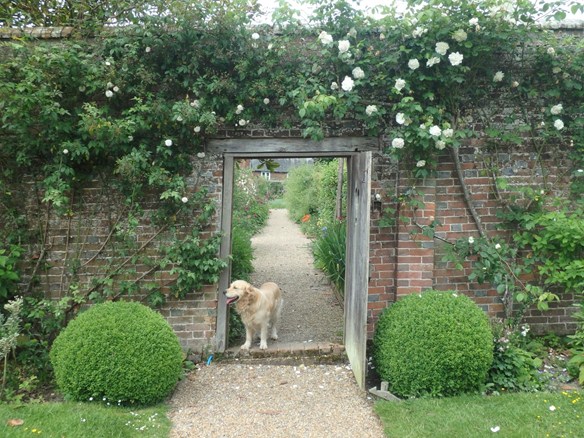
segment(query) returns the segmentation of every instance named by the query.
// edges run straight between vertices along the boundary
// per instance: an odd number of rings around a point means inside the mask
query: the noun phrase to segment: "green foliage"
[[[253,266],[253,249],[251,243],[251,234],[240,226],[232,227],[232,244],[231,255],[232,253],[231,276],[232,280],[240,279],[249,281],[250,276],[254,269]]]
[[[584,208],[582,206],[571,211],[564,208],[553,211],[544,211],[526,212],[518,217],[518,231],[514,236],[514,240],[518,247],[532,252],[537,271],[546,287],[560,286],[565,292],[578,293],[584,291]]]
[[[184,298],[187,293],[199,291],[205,285],[214,284],[217,282],[222,271],[227,266],[227,262],[217,257],[221,240],[220,235],[216,235],[208,239],[202,239],[198,231],[195,231],[189,236],[173,245],[166,248],[166,256],[162,264],[170,263],[173,266],[169,273],[177,275],[176,281],[172,286],[173,295],[178,298]]]
[[[499,394],[505,391],[535,391],[543,389],[543,380],[540,376],[539,370],[543,362],[528,350],[526,338],[530,327],[526,325],[522,326],[520,331],[507,327],[503,324],[494,323],[492,326],[495,343],[493,362],[488,374],[486,389]]]
[[[319,236],[321,228],[332,226],[341,218],[335,217],[336,208],[339,160],[317,160],[314,165],[303,165],[291,170],[285,183],[284,201],[292,219],[300,223],[303,230],[310,235]],[[346,204],[346,171],[344,171],[342,191],[342,202],[343,210],[340,216],[344,216]]]
[[[0,391],[0,398],[5,400],[5,390],[7,377],[8,361],[8,357],[11,351],[16,347],[17,341],[21,328],[21,311],[23,300],[21,297],[4,304],[4,308],[8,315],[6,316],[2,313],[0,313],[0,360],[3,364],[3,368],[2,383]]]
[[[429,291],[419,295],[409,295],[397,301],[382,314],[377,325],[374,340],[374,359],[378,373],[382,379],[388,381],[392,392],[402,397],[436,396],[449,396],[482,389],[493,358],[493,340],[487,317],[482,310],[467,297],[450,292]]]
[[[135,302],[108,302],[92,306],[89,310],[78,315],[59,335],[53,344],[51,351],[51,361],[54,368],[57,385],[68,398],[79,401],[101,400],[119,404],[152,404],[163,400],[175,386],[181,374],[183,355],[178,339],[163,317],[147,307]]]
[[[232,210],[233,214],[232,222],[234,227],[238,227],[249,232],[250,236],[254,235],[265,226],[269,215],[268,192],[269,194],[269,183],[261,177],[254,176],[251,170],[237,167],[235,170],[235,175]]]
[[[315,266],[324,272],[340,293],[344,294],[346,243],[346,226],[344,222],[338,222],[322,229],[320,234],[312,244]]]
[[[572,315],[579,324],[575,333],[569,337],[571,341],[571,348],[572,356],[568,363],[568,371],[573,377],[577,378],[580,384],[584,384],[584,303],[578,303],[578,311]]]
[[[19,279],[19,276],[16,264],[22,253],[22,248],[12,244],[8,250],[0,248],[0,303],[4,303],[15,295],[16,289],[16,283]]]
[[[285,182],[284,187],[284,200],[288,211],[292,220],[299,223],[306,214],[313,214],[318,211],[318,197],[317,193],[318,187],[315,180],[315,173],[314,166],[310,165],[303,165],[291,169]]]

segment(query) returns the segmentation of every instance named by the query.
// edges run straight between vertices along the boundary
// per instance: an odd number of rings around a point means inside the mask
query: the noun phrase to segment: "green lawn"
[[[4,438],[37,436],[41,437],[70,438],[79,438],[150,437],[160,438],[168,436],[170,429],[170,423],[166,416],[167,407],[163,405],[142,409],[122,408],[93,403],[82,403],[67,402],[63,403],[50,403],[28,404],[22,406],[6,405],[0,405],[0,436]],[[12,427],[7,424],[10,419],[24,420],[22,425]]]
[[[527,393],[507,394],[499,396],[465,396],[437,399],[419,399],[400,402],[389,402],[381,401],[376,404],[375,409],[383,422],[386,436],[403,438],[414,437],[458,437],[515,437],[519,438],[574,437],[584,437],[584,392],[569,391],[554,393]]]

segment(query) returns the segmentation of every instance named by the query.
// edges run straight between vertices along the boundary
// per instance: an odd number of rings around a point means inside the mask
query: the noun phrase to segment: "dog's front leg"
[[[249,350],[251,346],[253,335],[254,333],[252,329],[246,326],[246,340],[244,344],[240,347],[240,349],[245,350]]]
[[[266,323],[261,325],[260,340],[260,349],[264,350],[268,348],[267,343],[268,328],[268,324]]]

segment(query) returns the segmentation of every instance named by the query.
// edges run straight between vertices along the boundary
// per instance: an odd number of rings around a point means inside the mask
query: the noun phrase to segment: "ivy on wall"
[[[405,14],[384,7],[380,18],[373,19],[344,1],[310,1],[315,10],[305,24],[299,24],[297,12],[283,1],[275,13],[273,26],[252,24],[258,10],[256,2],[236,0],[223,2],[203,1],[189,7],[182,2],[140,2],[132,14],[124,8],[125,2],[104,2],[99,13],[88,19],[80,0],[76,10],[60,10],[51,17],[23,2],[20,12],[12,4],[3,13],[5,27],[32,24],[76,24],[79,37],[56,41],[30,41],[21,36],[2,43],[0,71],[0,188],[3,243],[43,243],[42,232],[33,233],[12,188],[26,174],[38,181],[42,204],[61,217],[75,216],[74,194],[87,178],[99,175],[112,184],[125,206],[117,230],[130,230],[153,194],[159,201],[151,217],[161,232],[190,228],[196,232],[179,233],[164,261],[173,264],[192,244],[200,248],[201,265],[215,273],[223,266],[213,253],[217,240],[197,238],[204,225],[194,223],[192,218],[211,209],[204,191],[199,186],[191,197],[187,177],[200,174],[198,164],[205,160],[205,141],[220,128],[245,129],[252,127],[299,127],[307,138],[320,139],[340,121],[352,120],[370,135],[387,138],[386,153],[398,159],[417,179],[433,175],[439,153],[449,148],[456,161],[458,146],[475,137],[488,147],[528,145],[543,168],[543,192],[550,194],[543,157],[557,150],[571,151],[572,199],[582,197],[584,133],[583,44],[581,37],[546,30],[535,20],[542,15],[560,14],[557,2],[545,2],[539,10],[530,2],[473,1],[409,1]],[[201,285],[198,267],[181,265],[187,280],[187,289]],[[117,296],[119,291],[108,291],[109,273],[88,295]],[[494,169],[493,179],[505,199],[505,178]],[[154,294],[154,303],[163,299]]]

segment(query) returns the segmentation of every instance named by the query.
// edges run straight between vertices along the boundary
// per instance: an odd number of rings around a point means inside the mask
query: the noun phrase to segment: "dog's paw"
[[[249,350],[250,348],[250,344],[244,343],[246,344],[244,344],[239,348],[242,350]]]
[[[277,334],[273,334],[269,337],[273,340],[277,340],[278,339],[278,335]]]
[[[266,342],[261,342],[259,348],[262,350],[266,350],[268,347]]]

